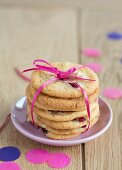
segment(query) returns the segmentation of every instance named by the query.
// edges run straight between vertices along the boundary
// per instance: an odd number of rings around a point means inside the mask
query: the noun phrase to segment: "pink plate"
[[[24,97],[20,99],[22,104],[22,100],[23,100],[22,109],[18,109],[16,105],[13,106],[11,110],[11,118],[13,123],[17,130],[21,132],[24,135],[31,139],[39,142],[44,144],[58,146],[68,146],[75,145],[87,142],[91,140],[96,138],[104,133],[109,127],[112,121],[112,117],[113,117],[111,108],[107,102],[101,98],[99,98],[100,114],[101,112],[100,116],[99,121],[91,128],[85,133],[80,135],[80,136],[70,139],[66,140],[56,140],[50,139],[43,134],[43,132],[35,127],[30,123],[26,121],[27,114],[26,107],[26,98]],[[17,103],[19,102],[18,100]]]

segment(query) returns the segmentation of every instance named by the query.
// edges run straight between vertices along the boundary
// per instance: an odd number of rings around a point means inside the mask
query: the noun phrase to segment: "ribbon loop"
[[[35,65],[37,61],[38,62],[44,63],[50,66],[51,67],[53,67],[51,64],[46,61],[41,59],[38,59],[33,61],[33,65]]]

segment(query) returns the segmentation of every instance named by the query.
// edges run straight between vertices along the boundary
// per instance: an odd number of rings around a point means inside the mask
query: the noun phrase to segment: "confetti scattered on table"
[[[0,164],[0,170],[21,170],[20,166],[16,163],[14,162],[3,162],[1,163]]]
[[[97,63],[93,62],[95,63],[89,63],[84,66],[88,67],[93,70],[93,71],[97,73],[102,71],[103,67],[101,64]]]
[[[102,54],[101,50],[99,49],[90,48],[86,48],[83,50],[83,54],[88,57],[100,57]]]
[[[30,78],[26,77],[18,68],[14,68],[16,74],[21,78],[26,81],[30,81]]]
[[[122,39],[122,33],[116,32],[109,32],[107,35],[108,38],[114,40],[118,40]]]
[[[48,166],[52,167],[53,168],[63,168],[69,165],[71,161],[71,158],[67,155],[63,153],[52,153],[49,160],[47,162]]]
[[[122,97],[122,89],[113,87],[108,87],[104,89],[103,94],[105,96],[111,99],[116,99]]]
[[[29,150],[26,154],[26,159],[30,162],[34,164],[40,164],[46,162],[50,157],[50,153],[48,151],[41,149],[33,149]]]
[[[20,154],[20,150],[16,147],[11,146],[7,146],[7,147],[0,148],[0,160],[3,161],[13,161],[19,158],[21,153]]]

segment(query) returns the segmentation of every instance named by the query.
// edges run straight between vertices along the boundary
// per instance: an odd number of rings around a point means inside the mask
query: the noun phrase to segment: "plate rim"
[[[108,113],[110,113],[110,117],[108,122],[104,128],[98,132],[88,137],[80,139],[76,139],[75,141],[73,140],[53,140],[55,139],[46,138],[48,139],[36,136],[33,135],[23,129],[19,126],[17,122],[14,118],[13,108],[12,110],[11,108],[11,119],[13,124],[18,131],[25,136],[33,140],[44,144],[56,146],[70,146],[77,145],[83,143],[85,143],[94,139],[100,136],[107,131],[107,130],[110,126],[112,122],[113,118],[113,113],[112,109],[107,101],[100,96],[99,95],[99,99],[101,99],[108,107],[110,112]],[[22,97],[18,100],[16,101],[18,101],[24,97]],[[15,104],[14,104],[12,108],[15,107]],[[56,144],[55,142],[56,141]]]

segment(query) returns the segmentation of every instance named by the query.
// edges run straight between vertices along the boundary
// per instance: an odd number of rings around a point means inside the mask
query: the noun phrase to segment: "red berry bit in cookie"
[[[81,117],[79,118],[78,119],[79,122],[84,122],[85,120],[85,118],[83,117]]]

